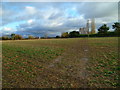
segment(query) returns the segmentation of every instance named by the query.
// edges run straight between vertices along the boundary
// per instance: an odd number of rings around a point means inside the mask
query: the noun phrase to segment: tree
[[[104,36],[108,34],[107,33],[109,29],[109,27],[107,27],[107,24],[103,24],[98,30],[99,31],[98,34],[100,34]]]
[[[14,39],[15,35],[16,34],[11,34],[11,39],[14,40],[15,38]]]
[[[7,36],[2,36],[2,40],[8,40],[11,39]]]
[[[66,38],[70,37],[69,36],[68,32],[63,32],[65,33],[62,33],[61,37]]]
[[[79,36],[79,32],[77,31],[73,31],[69,33],[69,36],[72,37],[78,37]]]
[[[15,35],[14,38],[14,40],[20,40],[24,38],[20,35]]]
[[[56,38],[60,38],[61,37],[57,35]]]
[[[28,39],[34,39],[34,36],[30,35],[29,34]]]
[[[116,22],[116,24],[115,22],[113,26],[112,24],[113,29],[115,29],[115,31],[114,32],[119,35],[120,33],[120,23],[118,22]]]

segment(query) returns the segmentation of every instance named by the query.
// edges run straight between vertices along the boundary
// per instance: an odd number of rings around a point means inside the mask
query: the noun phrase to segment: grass
[[[23,46],[25,47],[14,45],[4,43],[2,49],[3,47],[3,75],[4,77],[4,74],[7,75],[7,80],[12,80],[10,79],[16,80],[13,82],[17,83],[17,80],[19,83],[19,78],[20,76],[22,80],[23,78],[23,82],[24,81],[30,82],[31,79],[35,77],[38,73],[36,72],[41,72],[43,68],[42,64],[39,63],[46,63],[46,64],[56,57],[60,55],[63,50],[62,48],[42,47],[44,46],[40,47],[29,47]],[[10,82],[5,80],[3,80],[3,87],[5,84],[5,86],[9,84],[6,82]]]
[[[105,88],[107,87],[111,88],[112,87],[116,87],[120,86],[118,81],[119,79],[118,72],[119,72],[118,68],[120,68],[118,64],[118,38],[97,38],[99,39],[92,41],[93,40],[89,40],[90,44],[90,50],[94,52],[90,54],[90,58],[91,58],[89,65],[88,64],[89,73],[91,73],[89,77],[89,79],[90,83],[89,83],[91,87]],[[96,82],[93,81],[96,80]]]
[[[2,46],[2,51],[3,73],[3,88],[48,88],[74,88],[87,87],[110,88],[114,88],[120,86],[118,82],[119,79],[118,74],[120,68],[118,65],[118,43],[117,38],[112,37],[112,38],[83,38],[61,39],[51,39],[29,40],[25,40],[7,41],[3,41]],[[87,58],[89,60],[83,60],[83,58]],[[89,51],[84,51],[86,49]]]

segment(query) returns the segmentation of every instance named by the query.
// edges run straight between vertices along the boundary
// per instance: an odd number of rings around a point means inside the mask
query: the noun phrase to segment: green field
[[[118,65],[118,38],[112,37],[113,38],[109,37],[110,38],[82,38],[60,39],[49,39],[29,40],[3,41],[2,44],[2,65],[3,81],[2,79],[3,88],[83,88],[90,87],[107,88],[111,88],[120,86],[118,82],[119,78],[118,76],[118,72],[120,68]]]

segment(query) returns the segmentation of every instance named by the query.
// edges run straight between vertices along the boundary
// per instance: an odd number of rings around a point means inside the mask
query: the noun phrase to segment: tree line
[[[42,39],[49,38],[68,38],[83,37],[89,37],[87,36],[92,37],[109,37],[120,36],[120,23],[118,22],[117,22],[113,24],[112,27],[114,30],[115,31],[109,31],[110,28],[106,25],[108,24],[104,24],[98,28],[98,33],[94,34],[88,34],[90,35],[86,34],[80,34],[79,31],[74,31],[67,33],[69,32],[65,32],[60,35],[62,36],[50,37],[41,37]],[[39,39],[39,37],[35,37],[31,35],[30,34],[27,38],[23,38],[21,35],[17,34],[12,34],[8,36],[4,36],[0,37],[1,40],[17,40],[32,39]]]
[[[22,35],[16,34],[10,34],[12,35],[4,36],[0,37],[1,40],[19,40],[32,39],[39,39],[39,37],[35,37],[31,35],[30,34],[27,38],[23,38]]]
[[[61,34],[61,38],[68,38],[81,37],[89,37],[87,36],[92,37],[110,37],[119,36],[120,34],[120,23],[118,22],[117,22],[113,24],[112,27],[114,30],[115,31],[109,31],[110,28],[106,25],[108,24],[104,24],[98,28],[98,33],[94,34],[88,34],[90,35],[86,34],[79,34],[79,31],[73,31],[69,33],[67,32],[65,32]],[[56,36],[56,38],[60,38],[60,36]]]

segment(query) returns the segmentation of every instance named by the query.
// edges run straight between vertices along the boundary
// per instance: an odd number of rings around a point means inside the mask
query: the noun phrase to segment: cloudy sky
[[[96,26],[96,31],[101,25],[105,23],[108,24],[109,27],[112,28],[111,26],[113,23],[118,21],[118,3],[116,2],[79,2],[75,3],[65,2],[50,2],[52,3],[46,2],[6,2],[2,2],[2,7],[0,7],[0,22],[2,22],[0,26],[0,34],[4,35],[8,35],[12,33],[19,34],[25,36],[31,35],[38,36],[44,36],[46,33],[48,36],[52,36],[61,35],[62,32],[69,32],[75,30],[79,30],[80,27],[85,27],[87,19],[95,18]]]

